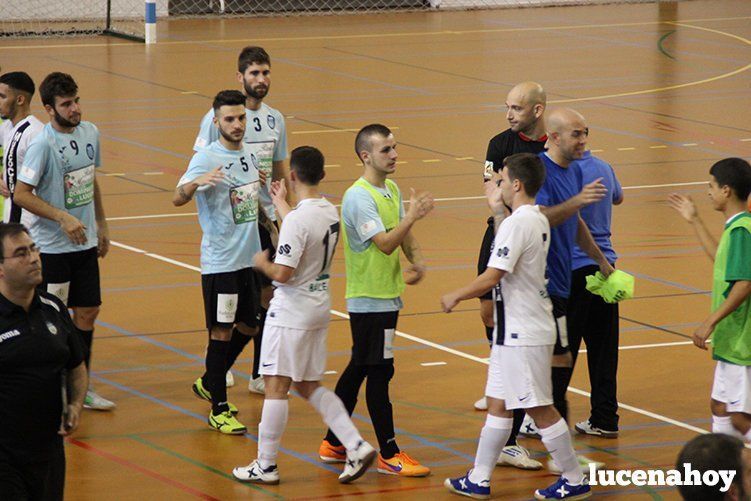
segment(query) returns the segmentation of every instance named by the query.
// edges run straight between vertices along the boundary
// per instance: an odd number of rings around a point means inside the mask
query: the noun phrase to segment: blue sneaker
[[[537,500],[579,500],[591,497],[591,490],[589,485],[585,482],[580,485],[573,485],[569,483],[565,477],[561,476],[555,483],[544,489],[535,491],[534,495]]]
[[[479,484],[472,483],[469,479],[470,469],[467,474],[461,477],[453,479],[449,478],[445,479],[444,486],[452,492],[461,495],[477,499],[490,499],[490,488],[489,481],[484,481]]]

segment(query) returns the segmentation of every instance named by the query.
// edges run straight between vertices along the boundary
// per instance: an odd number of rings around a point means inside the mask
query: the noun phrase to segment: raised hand
[[[671,193],[668,197],[668,204],[675,210],[688,222],[692,222],[697,217],[698,213],[695,205],[691,197],[686,195],[686,196],[675,193]]]

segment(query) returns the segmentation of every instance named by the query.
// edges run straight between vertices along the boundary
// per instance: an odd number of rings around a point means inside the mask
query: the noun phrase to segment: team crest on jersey
[[[56,335],[58,332],[57,327],[56,329],[55,325],[50,322],[46,322],[46,325],[48,329],[51,334]]]
[[[93,160],[94,158],[94,154],[95,154],[93,145],[89,143],[88,143],[86,147],[86,153],[90,160]]]
[[[256,169],[258,170],[259,168],[260,163],[258,159],[255,154],[251,153],[250,158],[251,158],[251,162]]]
[[[267,123],[270,128],[273,129],[275,128],[275,118],[271,115],[267,115]]]

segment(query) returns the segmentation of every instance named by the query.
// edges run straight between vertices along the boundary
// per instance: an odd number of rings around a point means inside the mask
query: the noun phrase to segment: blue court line
[[[199,420],[205,424],[207,417],[161,399],[103,377],[94,374],[95,379],[130,394],[134,395],[183,414]],[[337,473],[341,473],[337,468],[321,462],[317,458],[280,446],[279,450],[284,453],[297,459],[311,464],[321,469]],[[258,437],[250,433],[245,433],[244,437],[257,443]]]
[[[667,285],[683,290],[703,294],[707,292],[706,290],[693,287],[682,284],[675,282],[663,279],[632,271],[628,271],[624,270],[628,273],[638,278],[646,279],[647,280],[665,285]]]

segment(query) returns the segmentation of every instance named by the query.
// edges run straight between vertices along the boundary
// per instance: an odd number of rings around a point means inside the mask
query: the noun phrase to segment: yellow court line
[[[621,148],[617,148],[617,151],[632,151],[637,149],[634,147],[623,147]]]
[[[656,145],[652,146],[649,146],[650,149],[663,149],[669,147],[666,145]]]
[[[583,29],[617,27],[642,26],[665,24],[677,24],[669,21],[645,21],[641,22],[589,24],[550,26],[542,26],[518,28],[507,28],[468,30],[449,30],[418,32],[388,33],[365,33],[345,35],[332,35],[297,37],[282,37],[260,38],[253,40],[258,43],[265,42],[302,41],[375,38],[394,37],[456,35],[535,31]],[[27,45],[0,47],[0,50],[22,50],[68,48],[88,48],[126,46],[144,46],[136,42],[116,42],[113,43],[73,44]],[[177,40],[158,41],[158,45],[179,45],[217,43],[246,43],[248,38],[238,39]],[[689,19],[683,22],[704,22],[730,20],[742,20],[751,19],[750,15],[739,17],[709,18]]]
[[[423,159],[422,162],[425,163],[434,163],[441,162],[441,160],[439,159]]]
[[[745,139],[740,139],[741,142],[751,142],[751,138],[743,138]]]

